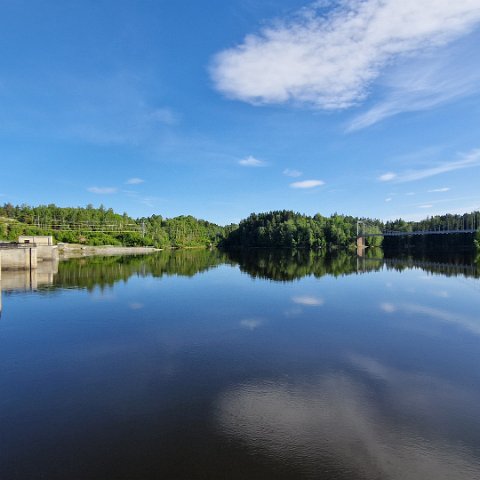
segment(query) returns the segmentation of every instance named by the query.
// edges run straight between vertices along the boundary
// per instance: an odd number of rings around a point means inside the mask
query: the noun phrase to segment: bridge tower
[[[356,237],[357,249],[357,255],[359,256],[363,256],[366,245],[364,233],[364,222],[362,221],[357,221],[357,233]]]

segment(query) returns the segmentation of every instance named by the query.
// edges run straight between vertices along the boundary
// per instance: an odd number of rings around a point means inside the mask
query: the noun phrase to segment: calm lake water
[[[0,320],[0,479],[9,480],[287,479],[399,479],[472,480],[480,476],[480,270],[466,259],[423,261],[364,259],[344,254],[328,260],[315,255],[267,252],[239,253],[228,256],[216,251],[164,252],[154,256],[77,259],[55,265],[46,264],[32,275],[2,272],[2,314]]]

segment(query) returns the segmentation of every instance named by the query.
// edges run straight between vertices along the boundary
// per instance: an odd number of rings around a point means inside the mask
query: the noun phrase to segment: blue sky
[[[416,219],[439,213],[471,211],[480,207],[480,0],[362,0],[308,2],[296,0],[123,1],[95,0],[44,1],[0,0],[0,203],[55,203],[62,206],[101,204],[138,217],[155,213],[170,217],[186,213],[223,224],[238,221],[252,212],[283,209],[328,215],[334,212],[387,219],[400,217]]]

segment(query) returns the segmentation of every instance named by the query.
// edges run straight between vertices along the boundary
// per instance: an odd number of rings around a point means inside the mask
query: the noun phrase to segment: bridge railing
[[[477,230],[471,229],[453,229],[449,230],[427,230],[405,231],[384,231],[380,233],[363,233],[359,236],[367,237],[384,236],[402,236],[425,235],[453,234],[469,234],[476,233]]]
[[[10,249],[14,248],[25,249],[34,247],[38,247],[36,243],[28,243],[8,242],[0,242],[0,249]]]

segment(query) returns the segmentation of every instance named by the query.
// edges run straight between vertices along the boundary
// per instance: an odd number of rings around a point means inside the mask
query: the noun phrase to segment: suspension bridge
[[[365,239],[369,237],[400,237],[422,235],[437,235],[460,234],[474,234],[480,230],[480,222],[478,222],[476,216],[475,216],[468,220],[466,219],[459,221],[452,225],[439,225],[433,228],[413,230],[396,230],[382,229],[377,225],[364,221],[357,221],[357,248],[365,248]]]

